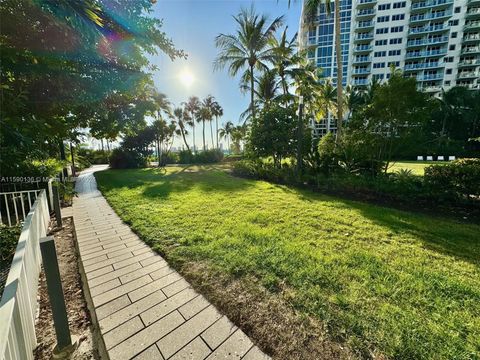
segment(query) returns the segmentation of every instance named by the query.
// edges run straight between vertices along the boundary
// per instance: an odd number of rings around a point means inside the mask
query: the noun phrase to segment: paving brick
[[[134,255],[130,253],[126,253],[118,256],[114,258],[108,258],[105,254],[105,259],[100,261],[94,262],[91,263],[85,266],[85,271],[91,272],[92,271],[106,266],[111,265],[116,269],[119,269],[115,266],[122,261],[127,259],[131,259]]]
[[[87,260],[98,257],[98,256],[103,255],[108,255],[106,256],[110,258],[114,257],[109,255],[112,254],[116,252],[116,251],[123,250],[127,249],[125,245],[123,244],[119,244],[114,247],[110,249],[106,249],[95,251],[95,252],[84,255],[82,253],[82,258],[83,260]]]
[[[174,272],[174,270],[168,266],[160,268],[156,271],[153,272],[149,275],[155,280],[156,280],[165,276],[173,272]],[[166,265],[166,262],[165,263]]]
[[[186,320],[190,319],[192,317],[199,312],[205,308],[209,305],[209,302],[202,296],[200,295],[198,296],[179,308],[179,311]]]
[[[147,275],[136,280],[135,282],[131,282],[120,286],[114,289],[110,290],[95,297],[93,297],[93,302],[95,307],[102,305],[120,296],[125,294],[146,284],[153,280]]]
[[[110,252],[108,251],[112,249],[105,250],[103,250],[107,252],[107,256],[108,258],[112,258],[125,253],[133,253],[134,250],[138,249],[149,248],[144,244],[142,243],[129,248],[123,245],[122,244],[123,248],[113,251],[113,250]]]
[[[146,258],[145,259],[140,261],[141,265],[145,267],[152,263],[157,261],[159,257],[159,256],[155,254],[151,254],[153,255]],[[145,254],[142,254],[142,256],[145,256]]]
[[[140,315],[143,322],[147,325],[152,323],[166,315],[192,299],[197,295],[193,289],[188,288],[172,297],[165,300],[150,308],[145,311]],[[160,290],[155,293],[164,294]],[[139,302],[143,301],[143,299],[138,301]]]
[[[227,317],[224,316],[221,318],[206,330],[202,334],[201,336],[210,347],[210,348],[215,349],[232,334],[238,329],[234,324],[229,321]]]
[[[134,302],[146,296],[151,293],[160,289],[182,278],[177,273],[173,273],[166,276],[142,287],[129,293],[128,295],[132,302]]]
[[[84,266],[84,268],[86,268],[91,265],[96,264],[100,262],[108,259],[106,255],[103,255],[97,258],[82,262]]]
[[[178,352],[172,356],[169,360],[202,360],[212,352],[205,343],[198,337],[197,337]]]
[[[221,314],[217,312],[213,306],[209,306],[201,312],[180,326],[172,332],[157,342],[157,344],[163,356],[167,358],[167,359],[191,341],[219,318],[221,317]]]
[[[270,360],[270,357],[264,354],[258,347],[254,346],[248,352],[242,359],[243,360]]]
[[[109,352],[109,357],[116,360],[129,359],[146,349],[184,322],[182,317],[179,312],[174,312],[149,326],[129,338],[113,348]]]
[[[157,291],[136,302],[133,303],[116,312],[111,314],[100,321],[100,327],[103,332],[109,331],[127,320],[144,312],[166,299],[166,297],[161,291]],[[143,322],[147,325],[153,321],[149,322]],[[153,319],[155,321],[161,317]]]
[[[98,320],[100,320],[110,315],[131,304],[131,302],[127,295],[124,295],[111,301],[104,305],[95,308],[95,312]]]
[[[167,286],[164,288],[162,288],[162,290],[165,294],[168,297],[172,296],[182,290],[190,286],[187,281],[182,278],[181,279],[172,284]]]
[[[105,274],[114,270],[113,266],[111,265],[107,265],[109,266],[102,267],[102,268],[91,271],[86,271],[86,275],[88,281],[89,280],[98,276]]]
[[[151,253],[147,254],[148,253],[137,256],[133,256],[130,252],[128,257],[124,256],[126,255],[120,255],[125,258],[120,261],[112,263],[115,269],[119,269],[128,265],[138,262],[142,260],[150,257],[154,255],[152,251]]]
[[[90,288],[90,293],[92,297],[93,297],[122,285],[118,278],[114,279],[106,282],[94,287]]]
[[[131,246],[140,244],[142,242],[139,240],[126,241],[119,239],[117,243],[109,243],[103,244],[102,242],[102,248],[105,249],[110,249],[116,246],[116,244],[122,244],[126,246],[127,248]]]
[[[103,337],[107,350],[113,347],[138,332],[144,328],[143,324],[139,317],[134,317],[109,332],[104,333]]]
[[[159,259],[159,261],[150,265],[146,267],[141,267],[141,263],[137,263],[137,264],[140,268],[137,270],[124,275],[119,277],[120,280],[122,284],[132,281],[144,275],[150,274],[152,278],[151,273],[152,272],[160,268],[162,268],[166,266],[166,262]]]
[[[157,345],[152,345],[147,349],[133,358],[132,360],[164,360],[163,356],[161,354],[156,346]]]
[[[208,360],[219,359],[239,359],[247,353],[253,345],[252,341],[240,330],[238,330],[233,334],[224,342],[211,354],[207,358]]]
[[[117,270],[115,270],[103,275],[89,280],[89,286],[93,287],[98,286],[98,285],[129,273],[142,268],[139,262],[135,263]]]

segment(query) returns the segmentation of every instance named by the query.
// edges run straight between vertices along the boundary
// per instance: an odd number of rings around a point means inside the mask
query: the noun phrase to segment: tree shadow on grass
[[[332,207],[343,209],[353,209],[358,210],[361,215],[378,225],[387,228],[394,234],[407,234],[421,241],[425,248],[445,255],[452,256],[459,260],[463,260],[480,267],[480,226],[473,224],[463,223],[453,220],[440,217],[430,216],[420,213],[408,212],[387,207],[354,201],[317,193],[307,190],[300,190],[290,189],[289,193],[296,193],[302,200],[313,201],[321,201],[331,203]]]

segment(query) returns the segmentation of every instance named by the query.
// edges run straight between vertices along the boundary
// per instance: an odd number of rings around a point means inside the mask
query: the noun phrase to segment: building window
[[[382,63],[375,63],[373,64],[373,68],[377,69],[378,68],[385,68],[385,64],[384,62]]]
[[[404,1],[400,2],[393,3],[393,7],[394,9],[401,8],[407,7],[406,6],[406,2]]]
[[[456,13],[460,13],[461,11],[461,7],[455,7],[454,12]]]
[[[452,74],[452,69],[446,69],[446,74],[450,74],[448,75]]]
[[[444,60],[445,63],[450,63],[454,61],[454,57],[445,57]]]
[[[376,29],[376,34],[384,34],[388,33],[388,30],[390,29],[386,28],[380,28]]]
[[[451,38],[457,38],[457,32],[452,32],[451,34]]]
[[[398,15],[393,15],[392,17],[392,21],[404,20],[405,16],[404,14],[396,14]]]
[[[377,18],[377,22],[388,22],[390,18],[390,16],[381,16]]]
[[[377,51],[379,52],[374,52],[374,57],[382,57],[386,56],[386,51]]]
[[[387,45],[387,39],[382,39],[384,40],[377,40],[375,41],[375,45],[378,46]]]
[[[448,80],[443,83],[447,86],[448,86],[452,83],[450,82],[452,81]]]
[[[386,10],[390,9],[390,3],[386,4],[382,4],[378,6],[378,10],[380,11],[381,10]]]
[[[449,46],[449,50],[451,51],[455,50],[455,45],[454,44]]]
[[[391,30],[392,33],[395,33],[402,32],[404,28],[403,26],[395,26],[397,27],[392,27]]]
[[[401,54],[401,50],[390,50],[388,53],[389,56],[399,56]]]
[[[401,44],[402,42],[402,38],[393,38],[391,39],[390,39],[389,43],[392,44]]]
[[[388,67],[392,66],[393,64],[395,67],[399,67],[400,66],[400,62],[398,61],[393,61],[395,62],[390,62],[388,63]]]
[[[449,20],[448,25],[451,26],[455,26],[459,24],[459,20],[457,19],[453,20]]]
[[[376,81],[384,79],[384,74],[373,74],[372,77],[374,81]]]

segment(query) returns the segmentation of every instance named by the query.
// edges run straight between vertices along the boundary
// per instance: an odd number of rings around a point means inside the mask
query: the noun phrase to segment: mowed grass
[[[388,172],[392,172],[390,173],[396,172],[401,169],[410,170],[412,171],[412,174],[417,175],[423,176],[425,167],[436,164],[445,164],[448,162],[440,161],[431,161],[427,162],[417,161],[404,161],[400,162],[396,162],[392,163],[388,170]]]
[[[309,316],[322,321],[331,339],[345,341],[360,357],[379,356],[400,359],[475,359],[480,357],[480,226],[431,217],[340,199],[263,182],[236,178],[215,166],[205,167],[169,167],[166,174],[157,169],[134,170],[109,170],[96,174],[100,188],[119,215],[152,246],[166,255],[170,262],[179,265],[189,262],[202,262],[232,278],[257,277],[267,289],[292,305],[300,316]]]

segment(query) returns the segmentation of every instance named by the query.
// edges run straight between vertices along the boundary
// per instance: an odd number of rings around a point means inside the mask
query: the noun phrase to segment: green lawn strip
[[[399,171],[400,169],[411,170],[413,175],[419,175],[423,176],[425,167],[432,165],[446,164],[448,162],[442,161],[431,161],[427,162],[417,161],[403,161],[399,162],[393,162],[389,168],[388,167],[388,172],[393,173]]]
[[[480,356],[480,226],[403,212],[258,181],[235,178],[213,166],[203,167],[169,167],[166,174],[158,169],[107,171],[96,174],[100,188],[119,215],[152,246],[166,255],[174,265],[192,261],[205,262],[233,279],[253,274],[270,291],[284,297],[301,313],[321,320],[327,327],[332,338],[345,340],[351,348],[363,354],[371,352],[394,358],[445,358],[468,359]]]

